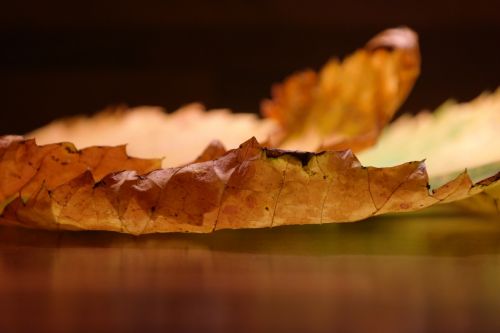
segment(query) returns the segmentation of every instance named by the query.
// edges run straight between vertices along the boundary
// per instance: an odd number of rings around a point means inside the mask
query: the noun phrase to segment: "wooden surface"
[[[437,212],[433,215],[406,215],[372,219],[361,223],[218,232],[208,235],[171,234],[134,237],[111,233],[56,233],[7,228],[0,228],[0,332],[287,332],[500,332],[500,222],[494,219]]]

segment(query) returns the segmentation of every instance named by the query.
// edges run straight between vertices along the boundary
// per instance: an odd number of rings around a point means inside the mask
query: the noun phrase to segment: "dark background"
[[[495,89],[500,83],[500,1],[477,0],[473,1],[295,1],[283,0],[261,1],[124,1],[59,1],[10,1],[0,8],[0,133],[24,133],[60,116],[94,112],[107,106],[119,104],[138,105],[160,105],[172,110],[188,102],[201,101],[210,108],[229,107],[237,111],[253,112],[258,110],[261,99],[268,96],[271,85],[293,71],[307,67],[318,68],[332,55],[344,56],[361,46],[374,34],[388,27],[407,25],[419,31],[423,58],[422,75],[402,111],[414,111],[424,108],[434,108],[450,96],[464,101],[474,97],[482,91]]]

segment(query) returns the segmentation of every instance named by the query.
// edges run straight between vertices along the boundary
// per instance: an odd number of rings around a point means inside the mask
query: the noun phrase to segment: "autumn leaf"
[[[500,142],[499,138],[500,122],[500,89],[493,93],[485,93],[467,103],[446,102],[434,112],[421,112],[414,116],[405,114],[385,129],[377,143],[373,148],[358,154],[361,161],[365,164],[376,166],[384,166],[400,164],[410,160],[417,160],[426,159],[426,165],[429,172],[433,177],[444,176],[452,172],[461,172],[467,168],[476,168],[500,161]],[[485,175],[477,175],[481,177]]]
[[[0,215],[7,205],[14,200],[18,199],[25,203],[29,201],[43,186],[49,189],[55,188],[71,180],[86,171],[90,172],[94,180],[98,181],[111,172],[127,169],[135,170],[141,173],[148,172],[161,167],[161,160],[157,159],[146,160],[128,157],[124,146],[110,147],[91,147],[78,151],[73,144],[65,142],[47,145],[41,147],[37,145],[33,139],[27,140],[17,136],[5,136],[0,138],[0,200]]]
[[[417,34],[407,28],[399,28],[384,31],[369,41],[364,48],[359,50],[341,62],[337,59],[332,59],[317,73],[311,70],[300,72],[286,79],[284,83],[273,87],[273,99],[264,101],[262,105],[262,111],[264,115],[277,121],[280,128],[270,137],[271,145],[303,150],[348,149],[359,151],[374,144],[380,132],[393,116],[396,110],[406,98],[420,72],[420,58]]]
[[[366,165],[381,166],[396,165],[409,160],[426,159],[426,168],[431,176],[430,183],[432,187],[437,187],[442,185],[461,174],[467,169],[467,173],[475,184],[484,180],[484,184],[488,184],[497,177],[500,170],[500,142],[499,138],[500,122],[500,89],[493,93],[485,93],[470,102],[459,104],[453,101],[446,102],[434,112],[421,112],[415,116],[405,115],[385,129],[376,146],[359,154],[360,161]],[[472,197],[466,201],[461,201],[460,205],[474,211],[496,213],[500,212],[500,187],[491,185],[475,197],[476,189],[467,194]]]
[[[317,73],[310,70],[293,75],[282,84],[273,87],[273,99],[262,103],[262,113],[268,117],[260,120],[255,114],[232,113],[228,110],[212,110],[208,112],[200,104],[190,104],[171,114],[166,114],[160,108],[143,107],[130,110],[110,110],[91,118],[81,117],[57,121],[27,135],[37,138],[37,142],[44,144],[66,141],[73,142],[80,148],[98,145],[127,145],[129,154],[144,158],[153,158],[164,156],[163,167],[182,165],[192,162],[211,140],[218,139],[225,147],[234,148],[252,136],[268,146],[286,149],[313,151],[340,149],[359,151],[374,144],[381,131],[407,96],[420,72],[420,57],[417,35],[408,28],[398,28],[384,31],[373,38],[364,47],[342,61],[333,58]],[[88,135],[88,128],[92,128],[92,135]]]
[[[446,104],[434,115],[424,113],[414,117],[404,117],[382,130],[410,90],[419,72],[418,38],[410,29],[402,28],[386,31],[372,39],[365,47],[342,61],[332,60],[317,74],[310,71],[295,75],[273,90],[273,99],[263,104],[264,120],[249,114],[234,114],[227,110],[206,111],[198,104],[189,105],[169,115],[157,108],[140,108],[133,110],[111,110],[89,118],[84,117],[57,121],[24,137],[14,136],[0,137],[0,224],[34,228],[72,230],[105,230],[137,234],[160,232],[207,232],[228,228],[256,228],[295,224],[315,224],[356,221],[380,214],[415,211],[438,204],[453,203],[498,215],[500,199],[498,141],[500,93],[485,95],[468,104]],[[379,144],[361,154],[359,159],[351,152],[372,146],[381,134]],[[350,149],[313,152],[325,147]],[[301,149],[305,147],[312,152],[291,151],[282,148]],[[429,180],[425,163],[430,166],[433,177]],[[141,158],[130,158],[125,152],[125,143],[128,153]]]
[[[184,165],[193,162],[213,139],[219,141],[222,146],[232,148],[236,147],[251,137],[255,137],[261,142],[266,141],[270,132],[276,131],[276,125],[274,121],[267,119],[260,119],[254,114],[232,113],[228,110],[214,110],[206,111],[201,104],[190,104],[172,113],[168,114],[160,108],[144,107],[129,109],[119,109],[107,110],[92,117],[79,117],[57,120],[46,126],[29,133],[26,137],[35,138],[39,144],[49,144],[63,141],[72,142],[79,148],[83,148],[101,145],[113,146],[126,144],[128,154],[134,156],[148,159],[162,157],[162,167],[168,167]],[[89,128],[93,130],[89,136]]]
[[[208,232],[220,229],[270,227],[288,224],[299,224],[355,221],[379,214],[417,210],[442,202],[454,201],[467,197],[471,191],[480,193],[498,186],[500,175],[473,185],[466,172],[430,193],[424,162],[411,162],[388,168],[363,167],[350,151],[313,153],[291,152],[261,147],[254,138],[217,159],[175,168],[161,169],[142,175],[130,170],[109,174],[98,181],[90,169],[68,181],[64,173],[54,174],[51,183],[40,183],[36,192],[25,202],[18,197],[6,207],[1,220],[5,224],[52,229],[87,230],[106,230],[139,234],[157,232]],[[16,154],[25,143],[18,142],[3,148],[4,155]],[[25,184],[9,191],[19,193],[31,182],[28,178]],[[46,151],[48,146],[41,146],[37,150]]]

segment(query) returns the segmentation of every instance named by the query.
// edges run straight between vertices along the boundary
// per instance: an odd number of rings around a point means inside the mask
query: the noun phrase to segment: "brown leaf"
[[[58,121],[30,134],[45,144],[37,145],[34,140],[13,136],[0,137],[0,224],[49,229],[80,230],[105,230],[136,234],[160,232],[210,232],[217,229],[271,227],[288,224],[314,224],[355,221],[379,214],[414,211],[436,204],[453,202],[496,214],[500,212],[500,173],[483,180],[474,169],[472,178],[464,171],[452,179],[447,172],[439,174],[442,186],[431,190],[424,162],[403,162],[427,157],[405,158],[399,163],[383,163],[382,166],[400,164],[392,167],[364,167],[352,153],[373,144],[397,108],[404,100],[418,75],[420,62],[416,35],[408,28],[386,30],[342,62],[331,60],[318,74],[312,71],[296,74],[274,89],[273,100],[264,103],[263,112],[271,119],[257,119],[255,115],[230,113],[226,110],[205,111],[199,104],[189,105],[169,115],[157,109],[143,108],[131,111],[106,112],[95,117]],[[436,140],[428,140],[428,133],[445,133],[446,138],[464,136],[465,119],[473,118],[484,142],[498,134],[496,95],[470,103],[474,108],[490,110],[480,113],[464,112],[450,129],[434,118],[421,115],[412,120],[397,121],[381,139],[386,146],[401,152],[401,143],[412,143],[413,127],[420,128],[422,118],[439,131],[423,131],[417,140],[436,150]],[[227,152],[224,146],[233,147],[252,135],[256,135],[270,146],[316,149],[328,147],[342,150],[316,153],[264,148],[254,138]],[[148,157],[166,155],[164,162],[178,167],[160,169],[161,160],[129,158],[123,143],[133,155]],[[491,162],[497,155],[483,151],[476,160]],[[440,112],[440,120],[458,116],[458,112]],[[420,153],[426,149],[416,145],[416,149],[405,149],[406,153]],[[206,143],[214,139],[206,149],[195,159]],[[94,146],[102,143],[118,145],[114,147]],[[368,159],[377,147],[362,155]],[[389,157],[378,152],[373,159]],[[390,158],[398,157],[391,151]]]
[[[25,203],[33,196],[37,194],[42,186],[49,191],[59,186],[67,183],[73,179],[88,171],[94,180],[98,181],[108,173],[124,170],[136,170],[140,173],[145,173],[161,167],[161,161],[157,159],[150,160],[131,158],[127,155],[124,146],[112,147],[92,147],[78,151],[72,143],[61,143],[38,146],[33,139],[24,140],[20,137],[7,136],[0,138],[0,188],[0,214],[9,203],[18,198]]]
[[[350,151],[311,153],[262,148],[254,138],[215,159],[174,168],[156,170],[140,176],[136,171],[123,171],[109,174],[98,180],[89,168],[68,180],[68,176],[57,173],[51,176],[51,182],[40,182],[36,176],[28,179],[22,188],[33,188],[31,195],[23,202],[18,199],[8,204],[0,223],[50,229],[87,230],[106,230],[137,234],[160,232],[210,232],[217,229],[270,227],[288,224],[314,224],[355,221],[379,214],[417,210],[441,202],[461,199],[471,191],[479,193],[498,185],[498,176],[473,186],[466,173],[430,193],[428,179],[423,162],[411,162],[389,168],[363,167]],[[4,144],[4,152],[9,153],[33,141],[27,140]],[[33,156],[37,156],[37,151],[58,150],[57,146],[34,146]],[[5,194],[6,199],[15,195],[19,189],[10,188]],[[81,160],[74,160],[69,165],[79,169]],[[5,189],[8,181],[1,177],[0,186]],[[22,166],[25,162],[21,160],[11,166]],[[69,153],[79,155],[85,151]]]
[[[216,159],[224,155],[227,151],[223,144],[218,140],[213,140],[194,161],[196,163],[203,162]]]

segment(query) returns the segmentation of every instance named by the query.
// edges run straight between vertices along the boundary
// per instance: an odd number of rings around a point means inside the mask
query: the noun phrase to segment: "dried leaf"
[[[466,199],[456,203],[472,211],[498,214],[500,210],[500,186],[495,184],[500,168],[500,142],[498,135],[500,128],[500,88],[496,92],[483,94],[471,102],[458,104],[452,101],[446,102],[433,113],[422,112],[414,116],[405,115],[385,129],[376,146],[369,150],[361,153],[359,157],[362,163],[377,166],[397,165],[405,161],[426,158],[427,171],[432,175],[430,182],[432,187],[437,187],[464,173],[465,168],[473,182],[478,182],[478,188],[487,187],[479,194],[476,189],[463,194],[461,198]],[[459,198],[451,197],[449,201],[454,201]]]
[[[157,159],[146,160],[129,157],[126,153],[125,146],[109,147],[91,147],[78,151],[73,144],[67,142],[38,146],[33,139],[25,140],[21,137],[15,136],[5,136],[0,138],[0,215],[9,203],[17,199],[25,203],[36,195],[42,186],[49,191],[70,181],[85,172],[89,172],[92,178],[97,181],[103,178],[106,174],[123,170],[135,170],[142,174],[161,167],[161,160]]]
[[[254,138],[229,151],[225,147],[234,147],[246,138],[256,135],[270,146],[314,149],[323,147],[362,149],[372,144],[410,90],[419,72],[418,40],[412,31],[402,28],[389,30],[374,38],[366,47],[340,63],[334,60],[328,63],[319,74],[305,72],[292,77],[274,91],[274,100],[264,103],[263,110],[271,119],[258,119],[255,115],[233,114],[225,110],[206,111],[198,105],[190,105],[170,115],[153,108],[102,113],[94,117],[59,121],[32,133],[38,144],[33,139],[9,136],[0,137],[0,224],[49,229],[80,230],[106,230],[137,234],[160,232],[210,232],[218,229],[271,227],[288,224],[314,224],[355,221],[379,214],[414,211],[440,203],[456,203],[496,214],[500,212],[500,177],[498,161],[499,93],[482,97],[468,105],[446,106],[434,116],[424,115],[399,120],[383,133],[380,144],[361,155],[361,160],[380,167],[363,167],[350,150],[313,153],[265,148]],[[161,160],[130,158],[125,152],[125,146],[111,147],[94,146],[103,143],[108,145],[130,143],[127,149],[134,155],[149,158],[166,154],[161,170]],[[426,156],[436,172],[431,187],[423,160]],[[386,152],[402,159],[397,163],[387,157]],[[477,149],[479,143],[489,145],[488,149]],[[59,141],[75,142],[80,151],[72,144]],[[467,173],[464,167],[475,167]]]
[[[63,141],[72,142],[80,149],[105,144],[111,146],[126,144],[128,153],[132,156],[149,159],[163,157],[162,166],[167,167],[184,165],[195,160],[211,141],[218,140],[222,146],[234,148],[252,136],[263,142],[267,140],[269,133],[276,131],[277,125],[273,120],[259,119],[256,114],[232,113],[228,110],[213,110],[207,111],[200,104],[190,104],[170,114],[165,113],[161,108],[143,107],[126,110],[122,109],[114,110],[109,110],[92,117],[78,117],[67,119],[57,120],[28,134],[27,137],[35,138],[39,144],[49,144]],[[92,129],[92,135],[89,135],[89,129]]]
[[[288,78],[284,83],[273,88],[273,99],[264,101],[262,105],[263,114],[277,121],[281,128],[269,139],[272,145],[301,150],[344,149],[361,150],[374,144],[382,128],[387,124],[410,91],[420,72],[420,58],[417,34],[407,28],[388,29],[376,36],[363,48],[342,61],[333,58],[317,73],[311,70],[298,73]]]
[[[193,161],[209,142],[217,138],[225,147],[235,147],[252,136],[269,146],[285,149],[312,151],[346,149],[358,151],[373,144],[381,131],[407,96],[419,74],[420,62],[418,39],[415,33],[407,28],[388,29],[376,36],[362,49],[340,62],[336,59],[329,61],[318,74],[312,71],[307,71],[294,75],[273,89],[273,99],[263,102],[262,113],[269,118],[259,119],[253,114],[232,113],[227,110],[213,110],[206,112],[200,104],[191,104],[167,116],[160,108],[139,108],[126,111],[105,112],[91,118],[83,117],[66,120],[59,120],[31,133],[27,137],[36,137],[40,145],[63,141],[73,142],[79,149],[101,144],[114,145],[127,144],[129,154],[144,158],[152,158],[165,155],[163,167],[182,165]],[[88,135],[88,128],[92,128],[92,136]]]
[[[314,224],[355,221],[379,214],[417,210],[442,202],[462,199],[472,192],[481,193],[498,187],[500,175],[474,185],[465,172],[433,192],[429,191],[428,177],[423,162],[411,162],[388,168],[363,167],[350,151],[314,153],[299,153],[261,147],[255,139],[250,139],[237,149],[231,150],[218,159],[155,171],[140,176],[135,170],[112,173],[98,180],[89,168],[68,180],[68,174],[61,172],[51,175],[51,182],[40,182],[35,176],[16,188],[8,188],[9,182],[1,179],[0,184],[6,199],[15,196],[22,188],[33,188],[31,195],[24,203],[19,197],[7,206],[1,220],[5,224],[52,229],[87,230],[106,230],[138,234],[158,232],[209,232],[217,229],[270,227],[288,224]],[[15,141],[3,148],[4,157],[15,153],[24,145],[33,141]],[[34,156],[47,151],[49,146],[35,146]],[[24,165],[25,161],[20,160],[14,167]],[[83,155],[83,152],[70,154]]]
[[[421,112],[415,116],[404,115],[385,129],[376,145],[371,149],[363,152],[358,155],[363,164],[378,166],[396,165],[409,160],[417,160],[426,159],[427,170],[434,177],[445,176],[454,172],[458,174],[467,168],[471,169],[497,162],[500,162],[500,141],[499,137],[500,123],[500,89],[493,93],[485,93],[474,100],[467,103],[446,102],[434,112]],[[473,178],[477,181],[486,178],[485,169],[478,176]],[[490,175],[496,172],[499,168],[493,168]],[[446,176],[441,182],[447,181]]]

